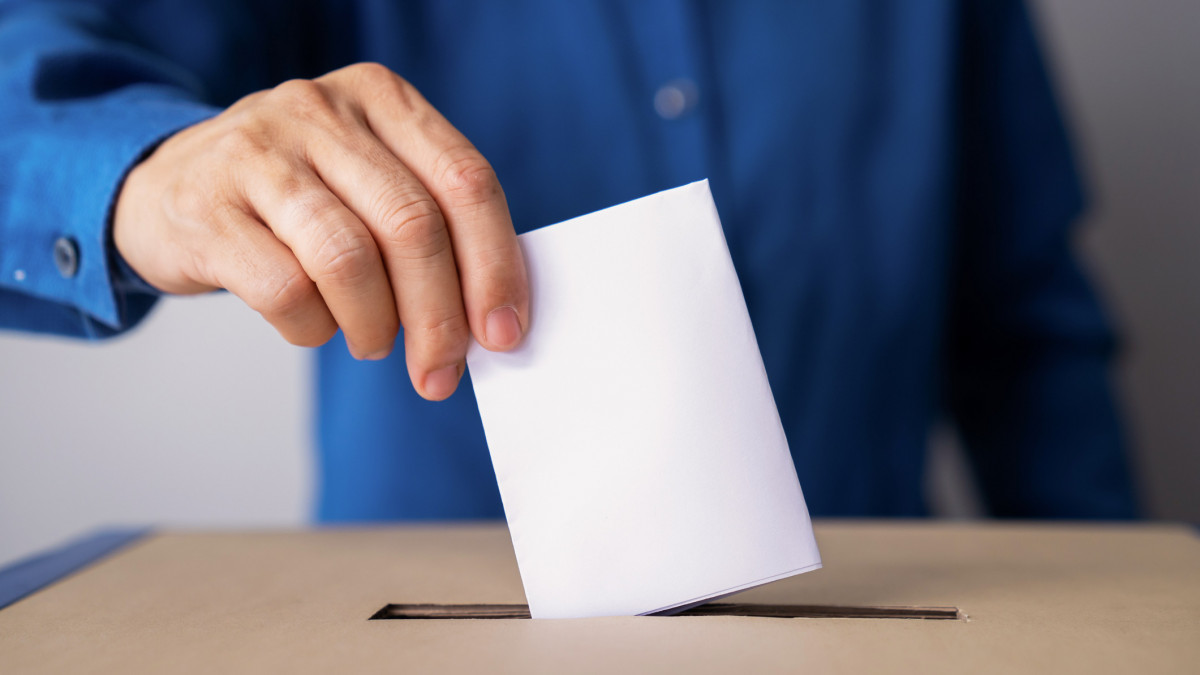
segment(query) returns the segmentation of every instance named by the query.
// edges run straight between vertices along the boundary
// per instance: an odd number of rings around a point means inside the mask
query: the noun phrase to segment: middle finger
[[[381,359],[390,352],[399,329],[393,294],[374,238],[357,216],[306,166],[276,164],[249,172],[245,193],[246,200],[281,241],[289,247],[318,289],[343,332],[352,355],[360,359]]]

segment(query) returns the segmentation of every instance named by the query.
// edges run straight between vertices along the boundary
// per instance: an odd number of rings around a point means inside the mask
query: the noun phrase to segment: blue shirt
[[[1025,8],[1017,2],[687,2],[671,0],[600,2],[442,0],[438,2],[284,0],[0,2],[0,326],[100,338],[132,328],[149,310],[155,295],[119,264],[109,240],[109,210],[125,172],[162,137],[212,115],[245,93],[367,59],[382,62],[414,83],[491,161],[503,183],[516,227],[524,231],[697,179],[709,177],[806,497],[816,515],[919,515],[926,512],[922,486],[929,429],[944,417],[959,429],[991,513],[1004,516],[1123,517],[1134,514],[1133,500],[1106,369],[1114,348],[1110,329],[1070,250],[1071,224],[1082,202],[1067,143]],[[410,389],[401,348],[383,362],[354,362],[339,337],[318,351],[319,517],[326,520],[493,517],[503,513],[469,383],[445,403],[425,403]],[[656,91],[676,82],[676,107],[655,111]],[[66,245],[76,256],[57,268],[53,251]]]

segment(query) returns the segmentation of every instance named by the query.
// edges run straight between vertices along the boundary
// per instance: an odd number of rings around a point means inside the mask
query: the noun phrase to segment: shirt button
[[[72,278],[77,274],[79,265],[79,254],[77,244],[72,238],[66,237],[60,237],[55,241],[53,250],[55,264],[61,276],[68,279]]]
[[[656,92],[654,98],[654,107],[656,112],[662,119],[669,120],[679,119],[698,103],[698,88],[692,80],[680,78],[670,81],[660,87]]]

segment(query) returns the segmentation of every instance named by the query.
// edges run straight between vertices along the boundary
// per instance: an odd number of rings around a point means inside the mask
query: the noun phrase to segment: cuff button
[[[73,278],[77,274],[79,266],[79,251],[75,240],[69,237],[60,237],[55,241],[53,253],[55,264],[61,276],[67,279]]]

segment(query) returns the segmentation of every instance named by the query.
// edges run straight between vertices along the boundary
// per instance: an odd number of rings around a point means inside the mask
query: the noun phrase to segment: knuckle
[[[313,195],[309,185],[296,173],[286,167],[273,167],[272,185],[280,197],[288,206],[294,215],[310,215],[313,211],[324,207],[323,200],[320,204]]]
[[[324,99],[324,94],[321,86],[313,80],[299,79],[290,79],[275,86],[272,93],[275,97],[295,101],[315,101]]]
[[[282,102],[290,116],[308,120],[327,121],[337,117],[337,108],[330,94],[324,85],[313,80],[296,79],[286,81],[275,87],[272,93]]]
[[[366,100],[403,111],[410,115],[414,112],[425,109],[420,104],[423,98],[411,83],[385,66],[377,63],[360,63],[348,68],[352,75],[354,83]]]
[[[290,318],[306,310],[318,293],[311,280],[300,269],[296,269],[266,278],[259,284],[258,293],[251,303],[256,310],[271,317]]]
[[[363,62],[349,66],[346,70],[355,77],[365,83],[378,85],[385,84],[390,84],[395,81],[401,79],[391,69],[377,62]]]
[[[269,135],[261,125],[248,120],[232,127],[221,136],[217,143],[218,150],[232,163],[241,163],[255,160],[264,156],[269,152],[271,147]]]
[[[327,211],[326,200],[305,185],[300,184],[298,180],[285,175],[272,178],[268,185],[271,192],[263,197],[264,201],[269,200],[267,225],[272,229],[283,227],[296,232],[308,232],[314,223],[321,222],[323,216]]]
[[[431,258],[447,250],[449,242],[441,212],[431,197],[425,195],[416,197],[392,199],[388,200],[377,209],[380,213],[380,221],[387,224],[385,228],[388,242],[398,248],[405,258]]]
[[[491,165],[476,152],[469,152],[449,160],[441,176],[441,183],[454,199],[471,204],[477,204],[493,200],[503,195],[497,175]]]
[[[224,240],[230,236],[243,215],[241,210],[223,197],[221,191],[190,184],[175,184],[166,189],[160,198],[162,212],[172,229],[172,244],[186,248],[198,247],[205,248],[210,243]]]
[[[340,228],[321,242],[314,253],[314,265],[315,275],[321,278],[344,284],[357,282],[367,277],[375,268],[378,254],[370,235],[365,232],[359,233],[346,228]]]
[[[308,178],[284,171],[274,178],[272,186],[285,206],[285,217],[299,227],[309,228],[316,224],[336,222],[340,215],[341,206],[334,196]]]

